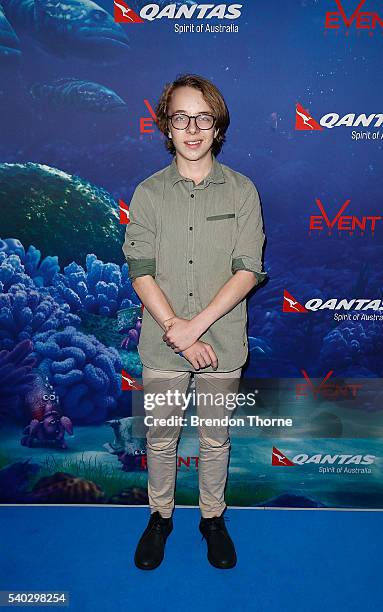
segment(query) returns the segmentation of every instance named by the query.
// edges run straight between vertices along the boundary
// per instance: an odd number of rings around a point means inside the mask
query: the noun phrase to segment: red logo
[[[297,301],[295,299],[287,290],[284,290],[283,304],[283,308],[282,311],[285,312],[293,312],[308,313],[307,309],[303,306]]]
[[[296,105],[296,121],[295,130],[323,130],[323,128],[310,116],[309,111],[305,109],[298,103]]]
[[[136,13],[122,0],[114,0],[114,18],[115,22],[120,23],[142,23],[145,21]]]
[[[382,216],[364,216],[360,218],[354,216],[342,214],[351,202],[351,199],[346,200],[332,220],[328,217],[323,204],[319,198],[315,198],[315,202],[323,215],[310,215],[310,235],[312,230],[323,231],[327,225],[329,236],[331,234],[334,227],[339,231],[349,232],[351,234],[358,228],[363,235],[367,228],[367,222],[371,222],[371,233],[374,234],[377,220],[382,220]]]
[[[344,398],[348,399],[356,397],[357,391],[361,388],[362,384],[339,384],[335,383],[325,384],[327,380],[331,377],[334,371],[330,370],[318,387],[314,385],[306,371],[302,369],[302,372],[307,383],[296,383],[296,397],[312,394],[315,400],[319,398],[319,393],[325,400]]]
[[[284,454],[278,449],[274,446],[272,450],[272,466],[294,466],[297,465],[287,458],[285,454]]]
[[[143,390],[143,386],[137,381],[127,372],[123,369],[121,373],[122,381],[122,391]]]
[[[153,124],[156,124],[157,118],[155,112],[150,103],[148,99],[144,99],[144,103],[148,110],[151,117],[140,117],[140,133],[154,133]]]
[[[130,223],[130,214],[129,207],[123,200],[119,200],[119,208],[120,224],[125,224],[123,225]]]
[[[354,24],[356,29],[367,30],[365,29],[371,30],[375,29],[377,23],[383,28],[383,21],[376,12],[371,12],[361,11],[361,9],[367,0],[360,0],[356,8],[349,18],[347,17],[344,9],[341,0],[335,0],[337,6],[340,11],[326,12],[325,27],[327,29],[332,29],[339,30],[341,21],[347,27],[346,34],[348,36],[350,26]],[[370,31],[369,34],[371,35],[374,33]]]

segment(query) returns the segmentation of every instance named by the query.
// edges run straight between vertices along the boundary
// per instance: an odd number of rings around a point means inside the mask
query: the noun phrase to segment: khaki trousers
[[[152,513],[159,511],[162,517],[171,517],[175,504],[174,497],[177,468],[177,445],[183,425],[154,424],[149,426],[146,434],[147,446],[148,490],[149,505]],[[226,507],[224,493],[228,471],[228,463],[230,444],[229,427],[223,424],[212,426],[198,424],[199,446],[198,476],[199,482],[199,505],[202,517],[207,518],[220,515]],[[186,394],[192,372],[157,370],[143,366],[142,378],[145,399],[149,393],[153,408],[145,411],[145,416],[168,419],[172,416],[187,419],[187,409],[182,411],[182,405],[175,405],[174,398],[169,402],[158,399],[157,394],[166,394],[168,390],[172,392],[171,398],[176,391]],[[207,393],[206,400],[196,401],[198,419],[231,417],[235,410],[226,408],[222,400],[228,393],[231,401],[237,392],[242,368],[229,372],[195,372],[195,395]]]

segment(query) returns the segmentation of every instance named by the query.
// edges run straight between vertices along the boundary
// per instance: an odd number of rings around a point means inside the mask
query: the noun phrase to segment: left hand
[[[172,348],[176,351],[184,351],[198,340],[198,335],[194,327],[192,320],[189,320],[178,317],[172,317],[164,322],[167,331],[163,334],[162,338],[168,346]]]

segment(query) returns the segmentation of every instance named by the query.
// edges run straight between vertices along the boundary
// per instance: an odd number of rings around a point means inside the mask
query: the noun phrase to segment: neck
[[[189,160],[182,156],[177,151],[176,153],[175,160],[180,174],[186,178],[192,179],[196,184],[200,183],[211,171],[213,164],[213,156],[210,149],[205,156],[197,160]]]

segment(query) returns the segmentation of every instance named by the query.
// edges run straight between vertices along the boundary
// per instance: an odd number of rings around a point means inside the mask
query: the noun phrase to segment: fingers
[[[165,333],[171,328],[174,323],[173,319],[168,319],[166,320],[165,320],[163,324],[164,324],[166,332]]]
[[[218,366],[218,359],[211,345],[207,344],[206,345],[206,350],[209,354],[210,358],[210,362],[213,368],[216,369]]]

